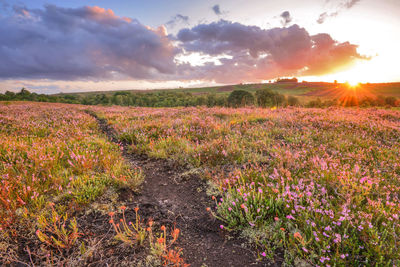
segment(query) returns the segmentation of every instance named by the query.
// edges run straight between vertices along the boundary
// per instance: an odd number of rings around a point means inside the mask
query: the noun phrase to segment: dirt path
[[[220,222],[214,218],[206,211],[206,207],[213,207],[210,197],[205,193],[206,187],[205,182],[195,175],[182,175],[186,170],[179,166],[166,160],[149,158],[145,156],[128,153],[127,144],[118,142],[115,132],[105,121],[92,114],[97,120],[101,129],[111,141],[121,144],[123,148],[123,156],[134,166],[140,166],[145,176],[145,180],[138,196],[129,191],[123,192],[120,197],[126,202],[128,207],[133,208],[139,205],[142,216],[147,218],[151,217],[162,224],[171,225],[175,224],[181,231],[178,244],[183,250],[185,260],[193,266],[206,266],[210,267],[229,266],[270,266],[269,263],[256,261],[256,255],[250,249],[242,247],[243,240],[232,238],[225,232],[219,229]]]

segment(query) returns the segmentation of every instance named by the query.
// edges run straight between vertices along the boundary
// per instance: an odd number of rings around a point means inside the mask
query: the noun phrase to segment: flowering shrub
[[[226,229],[247,228],[262,229],[264,234],[262,242],[268,251],[273,247],[285,247],[292,258],[298,254],[316,264],[323,264],[334,263],[346,265],[353,264],[368,264],[372,263],[382,265],[398,261],[399,254],[397,246],[399,230],[398,223],[399,207],[390,206],[392,202],[376,204],[379,198],[376,191],[372,194],[362,197],[356,192],[343,191],[334,183],[321,184],[313,179],[301,178],[291,178],[281,174],[277,171],[267,177],[266,170],[251,166],[244,170],[238,170],[239,179],[232,177],[221,183],[225,197],[217,203],[217,212],[219,217],[226,222]],[[358,182],[354,181],[347,181],[353,184]]]
[[[183,258],[181,258],[182,253],[182,249],[178,247],[172,247],[179,237],[180,229],[174,228],[168,236],[167,229],[163,224],[161,227],[161,233],[157,236],[153,231],[153,221],[150,219],[147,224],[147,228],[143,221],[140,218],[138,206],[135,209],[135,222],[127,221],[125,214],[127,207],[123,206],[119,208],[122,210],[122,218],[117,222],[114,221],[115,212],[109,214],[111,218],[110,221],[116,233],[114,238],[132,246],[141,246],[148,245],[150,249],[150,253],[160,259],[163,266],[186,267],[190,265],[185,263]]]
[[[260,256],[269,256],[278,248],[284,248],[286,260],[291,263],[300,260],[316,265],[400,265],[400,229],[399,225],[400,203],[400,112],[394,110],[372,109],[351,109],[341,108],[319,109],[286,108],[282,109],[176,108],[153,109],[149,108],[94,107],[94,111],[105,116],[117,132],[120,139],[131,143],[132,149],[157,157],[172,158],[184,164],[206,168],[216,174],[209,176],[219,185],[221,198],[216,203],[216,215],[225,222],[220,228],[229,229],[240,229],[256,240],[263,249]]]
[[[120,223],[114,223],[114,211],[109,214],[111,218],[110,223],[112,224],[116,234],[115,238],[127,244],[132,245],[138,245],[143,246],[146,236],[146,230],[142,226],[143,222],[142,222],[138,213],[139,208],[135,208],[135,221],[134,223],[126,221],[125,213],[126,207],[121,205],[122,215],[124,218],[120,219]]]
[[[39,216],[38,221],[39,229],[35,232],[40,241],[47,245],[60,250],[63,249],[70,249],[76,242],[78,238],[81,234],[78,232],[78,228],[77,223],[75,218],[68,220],[68,214],[61,215],[54,209],[54,205],[55,204],[51,203],[51,214],[50,219],[43,215]]]

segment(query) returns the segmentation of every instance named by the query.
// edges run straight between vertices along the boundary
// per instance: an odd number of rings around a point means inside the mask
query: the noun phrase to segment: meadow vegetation
[[[222,221],[221,229],[239,231],[257,245],[260,257],[268,257],[272,260],[274,255],[281,254],[288,265],[353,266],[395,266],[400,264],[400,227],[399,223],[400,201],[400,111],[377,109],[339,108],[318,109],[312,108],[242,108],[238,109],[224,108],[166,108],[162,109],[111,107],[92,107],[94,111],[109,122],[116,131],[120,140],[131,144],[131,149],[137,153],[145,153],[152,157],[167,158],[197,169],[201,169],[204,177],[213,181],[218,190],[211,196],[215,201],[215,207],[211,207],[210,212]]]
[[[17,103],[0,103],[0,247],[0,261],[4,263],[18,261],[18,253],[29,254],[29,250],[36,255],[35,260],[46,259],[48,264],[56,264],[72,247],[82,245],[80,238],[87,233],[81,233],[75,215],[86,205],[94,201],[109,187],[127,187],[135,190],[142,180],[141,169],[133,169],[123,160],[119,146],[109,142],[99,130],[96,121],[77,106],[57,104]],[[43,245],[39,251],[24,246],[22,240],[40,241]]]
[[[328,108],[276,107],[276,102],[269,108],[269,100],[279,101],[279,94],[267,92],[255,94],[257,104],[268,108],[189,107],[165,108],[84,106],[63,104],[44,104],[28,102],[0,102],[0,262],[5,263],[27,260],[37,264],[64,264],[72,252],[84,254],[88,251],[87,233],[82,231],[77,218],[108,190],[126,188],[136,191],[144,176],[140,168],[133,168],[124,160],[120,146],[108,140],[92,115],[105,120],[115,132],[119,141],[129,147],[130,152],[173,161],[199,174],[210,181],[209,197],[216,204],[206,210],[221,221],[220,230],[238,232],[256,248],[259,258],[282,258],[287,265],[308,266],[396,266],[400,264],[400,161],[400,111],[391,109],[332,107]],[[104,210],[115,239],[129,247],[146,247],[152,264],[170,266],[187,266],[182,257],[182,249],[175,246],[180,229],[154,226],[152,220],[145,221],[140,218],[138,207],[127,219],[125,206],[115,202],[113,207],[120,207],[121,214],[112,209]],[[249,94],[241,92],[236,95],[249,101]],[[21,251],[30,257],[21,260]]]

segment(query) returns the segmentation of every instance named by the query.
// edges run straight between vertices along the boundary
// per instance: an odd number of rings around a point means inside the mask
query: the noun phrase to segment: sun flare
[[[360,84],[360,82],[354,80],[352,81],[348,81],[349,86],[354,88],[359,86]]]

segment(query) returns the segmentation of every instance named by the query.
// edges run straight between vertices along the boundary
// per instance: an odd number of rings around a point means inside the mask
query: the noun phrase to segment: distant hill
[[[230,93],[235,90],[245,90],[251,92],[255,92],[256,90],[266,88],[279,93],[289,96],[294,96],[306,99],[307,100],[315,98],[327,99],[338,98],[351,92],[356,92],[360,97],[393,96],[399,98],[400,96],[400,82],[396,83],[375,83],[359,84],[358,86],[352,87],[347,84],[343,83],[311,82],[292,82],[287,82],[266,83],[252,84],[241,84],[221,86],[190,88],[162,89],[144,90],[129,90],[107,91],[98,91],[74,93],[61,93],[55,95],[78,95],[83,96],[100,94],[111,95],[117,92],[146,93],[163,92],[183,92],[190,93],[194,95],[212,94],[221,95],[225,95]]]
[[[8,92],[0,95],[0,101],[26,101],[55,102],[90,105],[111,105],[153,107],[201,106],[274,106],[283,106],[290,105],[294,106],[323,107],[338,105],[351,106],[389,106],[396,107],[400,106],[400,83],[360,84],[353,86],[348,84],[317,82],[297,82],[292,79],[285,79],[273,83],[243,84],[195,88],[184,88],[149,90],[133,90],[105,91],[70,93],[63,93],[52,95],[48,95],[32,93],[23,88],[19,93]],[[235,94],[230,94],[236,90]]]

